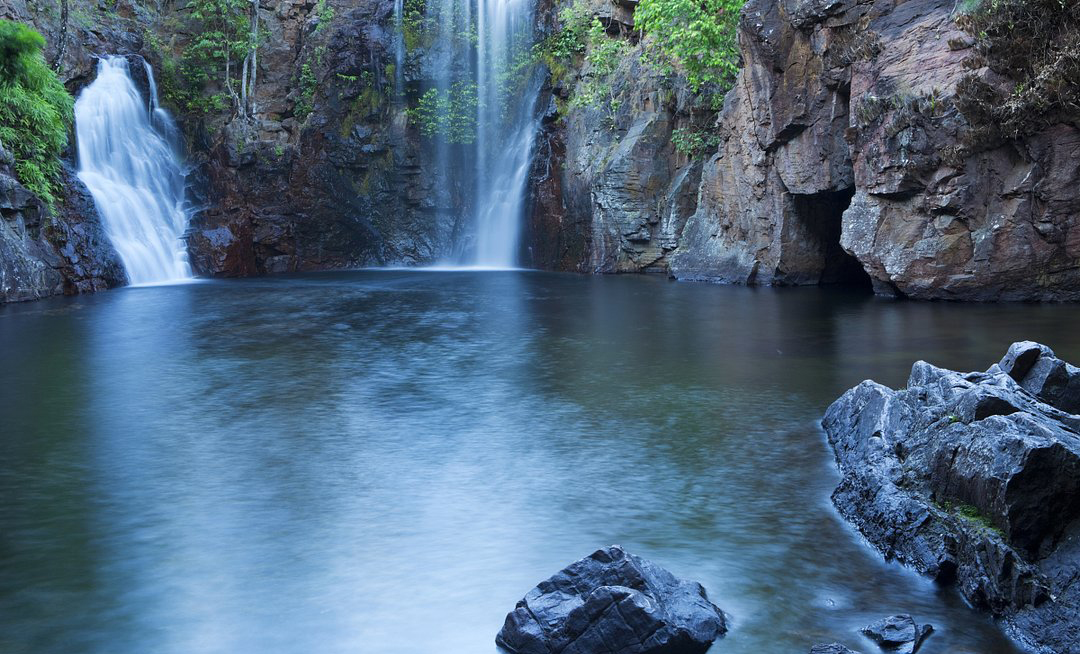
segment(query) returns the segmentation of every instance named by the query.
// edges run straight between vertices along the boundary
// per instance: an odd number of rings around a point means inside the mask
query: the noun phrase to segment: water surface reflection
[[[506,611],[534,583],[598,546],[618,542],[704,584],[734,621],[722,652],[805,652],[812,643],[833,639],[872,652],[854,630],[880,615],[905,610],[939,627],[922,652],[1014,652],[991,623],[922,578],[880,561],[836,515],[827,501],[837,476],[817,421],[830,400],[865,377],[901,386],[915,358],[962,369],[986,368],[1014,339],[1043,339],[1067,359],[1080,360],[1079,309],[1068,306],[971,306],[893,302],[837,291],[727,288],[638,277],[581,277],[522,272],[450,273],[387,271],[314,275],[135,289],[0,308],[0,422],[0,652],[489,652]]]

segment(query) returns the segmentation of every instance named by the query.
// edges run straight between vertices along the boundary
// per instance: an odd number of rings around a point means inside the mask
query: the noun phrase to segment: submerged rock
[[[1026,342],[1014,344],[1004,358],[986,372],[958,373],[917,361],[905,389],[896,391],[868,380],[847,392],[829,408],[823,421],[843,479],[832,496],[837,508],[879,551],[947,584],[956,583],[964,596],[975,606],[1001,618],[1014,637],[1041,652],[1080,653],[1080,416],[1068,412],[1080,406],[1078,370],[1062,361],[1046,346]]]
[[[917,625],[911,615],[901,614],[881,619],[863,628],[861,632],[883,648],[892,650],[905,654],[911,654],[917,651],[923,642],[934,629],[931,625]]]
[[[567,567],[531,590],[508,615],[496,639],[498,645],[516,654],[692,654],[706,651],[714,640],[727,632],[723,612],[708,600],[705,590],[700,584],[679,579],[655,564],[628,553],[617,545],[601,549]]]
[[[839,643],[832,643],[830,644],[821,644],[813,646],[810,650],[809,654],[860,654]]]

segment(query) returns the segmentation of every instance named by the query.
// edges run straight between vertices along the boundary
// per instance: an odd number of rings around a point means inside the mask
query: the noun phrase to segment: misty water
[[[836,513],[827,499],[838,478],[818,420],[831,400],[865,377],[900,386],[916,358],[963,370],[987,368],[1015,339],[1041,339],[1067,359],[1080,360],[1080,307],[898,303],[838,290],[733,288],[644,277],[589,277],[523,272],[381,272],[327,274],[124,289],[100,295],[0,307],[0,651],[7,653],[339,652],[465,654],[489,652],[507,611],[537,582],[600,546],[617,543],[703,585],[730,617],[732,630],[713,653],[805,653],[813,643],[838,640],[866,652],[878,651],[856,629],[881,616],[906,611],[937,628],[921,652],[994,654],[1014,651],[991,620],[967,608],[957,594],[879,558]]]
[[[163,283],[192,277],[183,236],[190,217],[190,210],[185,197],[185,170],[180,154],[180,135],[169,113],[158,106],[156,86],[149,64],[141,62],[149,87],[144,97],[131,78],[128,58],[116,56],[101,58],[98,63],[96,77],[80,94],[74,108],[80,178],[93,197],[107,235],[119,255],[128,278],[132,284]]]

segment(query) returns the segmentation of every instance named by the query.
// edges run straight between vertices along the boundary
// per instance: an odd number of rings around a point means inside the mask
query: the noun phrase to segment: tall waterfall
[[[116,248],[132,285],[184,280],[192,277],[182,237],[190,217],[184,196],[185,174],[177,146],[177,129],[169,114],[158,106],[153,74],[147,65],[146,72],[150,87],[149,105],[140,94],[131,78],[127,58],[106,56],[99,61],[96,79],[79,96],[75,106],[76,131],[80,179],[86,184],[102,217],[106,233]]]
[[[477,19],[478,52],[477,76],[478,98],[477,140],[476,213],[477,242],[474,263],[481,266],[511,267],[516,264],[527,183],[535,135],[539,127],[534,106],[542,83],[534,72],[528,80],[513,75],[512,66],[532,47],[534,39],[533,0],[476,0],[478,4]]]
[[[535,0],[426,0],[425,15],[434,37],[424,56],[424,70],[431,73],[426,91],[445,99],[455,132],[453,139],[435,139],[429,156],[438,172],[433,200],[439,208],[439,224],[453,223],[457,263],[473,266],[502,268],[516,266],[533,143],[538,127],[535,106],[543,80],[536,66],[520,65],[528,62],[535,39],[534,12]],[[459,116],[470,103],[476,108]]]

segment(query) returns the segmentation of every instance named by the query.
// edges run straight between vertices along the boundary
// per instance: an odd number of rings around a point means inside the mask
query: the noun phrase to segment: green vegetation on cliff
[[[232,108],[242,115],[247,112],[256,80],[258,45],[265,37],[260,31],[256,4],[248,0],[191,0],[186,6],[187,29],[195,36],[185,45],[178,62],[153,33],[145,34],[148,46],[160,55],[162,67],[162,92],[166,102],[181,110],[200,112],[222,111]]]
[[[586,46],[585,61],[588,65],[587,73],[571,98],[570,107],[594,107],[604,111],[610,124],[614,125],[618,111],[623,102],[619,89],[612,78],[623,59],[631,53],[632,49],[627,41],[617,38],[609,38],[598,18],[591,18],[588,29],[584,31]]]
[[[669,73],[676,67],[684,72],[692,90],[697,91],[706,85],[716,86],[720,92],[729,89],[739,68],[739,53],[737,39],[739,13],[746,0],[642,0],[634,14],[635,25],[651,38],[653,47],[647,51],[656,64]]]
[[[73,99],[55,74],[47,65],[43,55],[45,40],[38,32],[20,23],[0,20],[0,142],[14,154],[16,173],[21,183],[50,204],[55,200],[60,166],[59,157],[67,143],[68,131],[73,119]]]
[[[554,85],[561,86],[566,75],[580,66],[582,76],[572,87],[567,108],[590,108],[602,110],[613,127],[631,78],[634,74],[633,67],[623,65],[639,56],[647,73],[666,80],[679,78],[712,109],[718,109],[738,70],[740,60],[737,42],[739,11],[746,0],[642,0],[634,11],[633,22],[641,38],[601,22],[589,0],[574,0],[559,11],[559,28],[534,48],[532,61],[542,61],[551,72]],[[679,151],[691,155],[708,147],[713,139],[700,131],[684,130],[679,141]]]
[[[477,84],[468,82],[458,82],[445,90],[434,88],[430,89],[419,98],[417,106],[408,110],[409,117],[418,124],[423,135],[430,138],[439,137],[448,143],[459,144],[469,144],[475,141],[477,134],[476,116],[479,105]]]

